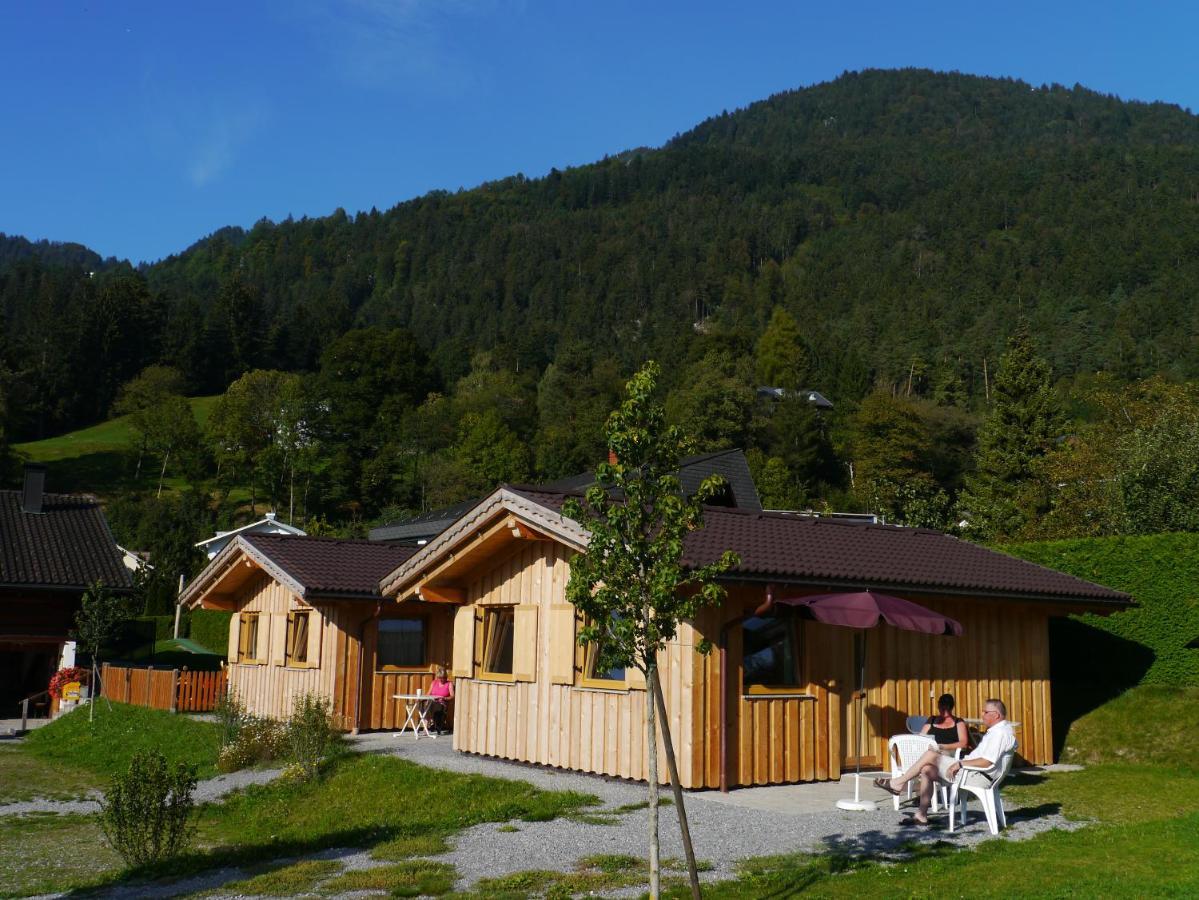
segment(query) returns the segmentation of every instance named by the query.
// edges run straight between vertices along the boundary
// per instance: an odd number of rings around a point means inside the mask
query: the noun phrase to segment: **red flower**
[[[49,683],[48,692],[53,698],[61,699],[63,687],[75,681],[85,685],[88,681],[89,670],[81,667],[68,667],[60,670],[53,675]]]

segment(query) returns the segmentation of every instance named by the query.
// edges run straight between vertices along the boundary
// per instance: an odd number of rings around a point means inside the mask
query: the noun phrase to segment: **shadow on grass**
[[[90,896],[110,890],[127,890],[150,883],[175,882],[190,878],[224,875],[216,886],[245,878],[247,873],[243,870],[269,863],[283,863],[296,858],[309,858],[324,851],[343,849],[353,852],[369,849],[377,844],[398,838],[430,836],[430,830],[398,826],[354,828],[324,834],[313,840],[280,840],[241,846],[221,846],[202,851],[194,851],[164,862],[114,871],[83,888],[67,892],[67,896]]]
[[[1138,684],[1154,662],[1154,651],[1146,645],[1114,634],[1073,618],[1049,617],[1051,698],[1053,734],[1053,760],[1060,759],[1070,729],[1074,722]]]

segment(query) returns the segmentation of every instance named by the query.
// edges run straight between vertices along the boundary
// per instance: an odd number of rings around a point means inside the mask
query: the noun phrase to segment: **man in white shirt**
[[[889,779],[879,778],[874,781],[875,785],[898,796],[905,784],[920,776],[919,809],[912,819],[916,824],[928,825],[927,813],[936,783],[951,783],[961,768],[990,769],[1002,758],[1003,754],[1016,748],[1017,744],[1011,724],[1007,720],[1006,706],[1001,700],[992,698],[985,701],[982,716],[982,723],[987,730],[976,749],[959,762],[935,748],[926,751],[903,776]]]

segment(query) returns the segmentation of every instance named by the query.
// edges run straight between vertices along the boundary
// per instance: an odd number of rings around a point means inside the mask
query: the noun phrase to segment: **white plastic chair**
[[[997,835],[1001,828],[1006,828],[1006,817],[999,789],[1009,773],[1015,754],[1014,749],[1003,754],[997,762],[989,768],[983,769],[963,766],[959,771],[952,786],[948,804],[950,817],[949,832],[955,831],[955,812],[960,802],[961,825],[967,825],[967,793],[974,794],[981,802],[991,835]]]
[[[891,772],[893,779],[901,776],[929,749],[937,747],[936,741],[930,735],[914,734],[899,734],[889,739],[888,751],[891,762]],[[932,812],[938,812],[938,794],[944,806],[949,806],[949,785],[936,784],[933,791],[932,802]],[[911,799],[914,781],[909,781],[906,787],[906,799]],[[899,811],[901,798],[897,794],[893,799],[894,810]],[[955,758],[960,757],[960,750],[955,752]]]

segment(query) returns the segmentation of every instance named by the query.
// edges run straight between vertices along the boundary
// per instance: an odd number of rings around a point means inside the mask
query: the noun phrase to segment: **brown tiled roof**
[[[306,599],[316,596],[343,596],[373,599],[381,597],[379,587],[382,578],[415,553],[420,548],[375,541],[255,533],[242,535],[237,539],[249,544],[302,587]]]
[[[130,572],[124,565],[101,508],[95,500],[83,496],[45,493],[42,512],[28,513],[22,510],[22,491],[0,491],[0,585],[27,586],[46,588],[83,589],[98,581],[110,588],[127,589],[133,587]]]
[[[732,572],[749,578],[824,585],[907,588],[1032,598],[1056,598],[1123,605],[1132,599],[1126,594],[932,530],[848,522],[789,513],[772,513],[707,506],[704,527],[686,537],[683,562],[692,567],[716,560],[726,549],[738,553],[741,562]],[[559,512],[568,495],[519,488],[512,489],[540,505]]]

